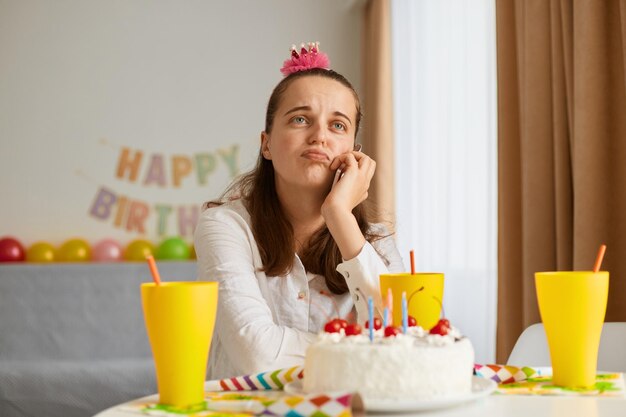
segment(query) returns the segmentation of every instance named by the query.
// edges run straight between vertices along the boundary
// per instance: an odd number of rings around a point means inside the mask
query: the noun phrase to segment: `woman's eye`
[[[306,119],[304,117],[300,116],[297,116],[293,118],[292,121],[297,124],[302,124],[306,123]]]
[[[340,122],[334,122],[333,124],[333,128],[339,130],[345,130],[346,128],[344,124]]]

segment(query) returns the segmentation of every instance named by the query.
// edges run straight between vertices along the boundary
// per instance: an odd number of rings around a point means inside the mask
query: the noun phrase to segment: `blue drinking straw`
[[[372,297],[368,297],[369,327],[369,333],[370,341],[373,342],[374,336],[374,310],[373,301]]]
[[[406,292],[402,292],[402,323],[403,333],[405,334],[407,333],[408,323],[408,316],[407,305]]]

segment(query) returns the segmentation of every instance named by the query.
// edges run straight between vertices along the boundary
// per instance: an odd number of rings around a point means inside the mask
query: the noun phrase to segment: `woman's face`
[[[315,189],[327,189],[332,182],[333,174],[328,167],[336,156],[351,151],[354,145],[355,127],[357,113],[355,101],[352,91],[337,81],[319,76],[305,76],[292,82],[286,90],[276,111],[271,133],[262,132],[262,152],[264,158],[272,161],[274,167],[277,190],[296,186]]]

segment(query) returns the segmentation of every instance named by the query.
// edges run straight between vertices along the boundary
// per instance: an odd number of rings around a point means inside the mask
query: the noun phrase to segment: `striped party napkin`
[[[282,390],[287,383],[303,378],[303,366],[297,366],[295,367],[287,368],[250,375],[240,376],[205,382],[205,391],[246,391],[269,390]]]
[[[478,365],[474,367],[474,375],[493,380],[498,383],[496,394],[517,395],[550,395],[583,396],[622,397],[626,396],[626,388],[622,373],[607,373],[599,372],[596,377],[596,383],[590,388],[570,388],[554,385],[552,379],[552,369],[548,367],[520,367],[505,365]]]
[[[244,417],[261,416],[276,417],[352,417],[351,410],[353,396],[349,393],[339,393],[296,396],[280,391],[249,392],[244,391],[234,392],[205,392],[205,401],[190,408],[180,408],[159,404],[155,400],[147,401],[140,401],[120,406],[120,410],[136,414],[165,417]]]
[[[492,380],[500,384],[505,384],[525,381],[530,378],[534,378],[553,375],[550,367],[520,367],[505,365],[490,364],[486,365],[474,364],[474,374],[477,376]]]
[[[303,367],[300,366],[248,375],[209,381],[205,381],[205,401],[188,409],[183,409],[165,405],[159,404],[155,400],[130,403],[119,407],[125,411],[146,415],[166,417],[184,416],[189,417],[246,417],[259,416],[290,417],[351,417],[354,394],[350,392],[337,392],[322,394],[305,394],[299,395],[286,393],[282,390],[287,383],[303,378]]]

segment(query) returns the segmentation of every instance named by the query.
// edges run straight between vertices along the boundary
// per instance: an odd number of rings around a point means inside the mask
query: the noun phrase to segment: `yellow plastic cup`
[[[218,297],[218,282],[163,282],[159,285],[144,282],[141,286],[142,303],[146,327],[154,358],[160,404],[184,408],[204,402],[204,384],[211,341],[215,322]]]
[[[408,315],[413,316],[416,320],[418,325],[422,327],[426,330],[430,330],[440,319],[443,298],[444,282],[444,273],[418,273],[414,274],[406,273],[396,273],[394,274],[381,274],[380,279],[381,295],[385,304],[387,300],[388,289],[391,289],[393,300],[393,324],[400,327],[402,323],[402,292],[406,292],[408,304]]]
[[[550,352],[553,375],[553,381],[555,385],[573,388],[588,388],[596,383],[597,359],[600,340],[607,304],[609,277],[609,272],[603,271],[595,273],[591,271],[564,271],[562,272],[535,272],[535,279],[538,303],[541,317],[544,325]]]

